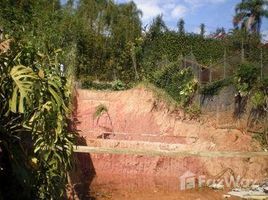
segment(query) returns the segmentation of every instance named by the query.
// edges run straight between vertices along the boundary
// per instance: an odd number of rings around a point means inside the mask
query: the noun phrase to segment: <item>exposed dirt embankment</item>
[[[151,149],[177,150],[210,151],[261,151],[260,147],[248,134],[236,129],[229,129],[217,128],[217,123],[220,119],[216,117],[225,115],[209,114],[210,115],[202,114],[200,118],[191,120],[183,111],[170,109],[164,102],[157,100],[152,92],[144,88],[131,89],[131,90],[116,92],[84,90],[77,90],[77,102],[76,117],[78,121],[76,128],[80,131],[80,135],[84,138],[84,142],[91,146],[96,146],[120,148]],[[263,157],[243,159],[245,158],[174,158],[122,155],[92,154],[91,157],[96,173],[100,173],[109,172],[109,173],[144,174],[177,177],[188,170],[198,174],[205,174],[213,176],[230,167],[236,175],[258,178],[267,176],[268,170],[268,159]],[[108,109],[108,113],[104,113],[98,118],[93,118],[96,108],[101,104],[105,105]]]

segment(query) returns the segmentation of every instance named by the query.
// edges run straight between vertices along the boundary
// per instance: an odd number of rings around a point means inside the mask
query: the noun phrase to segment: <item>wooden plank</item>
[[[134,155],[155,156],[176,157],[227,157],[232,158],[237,157],[241,158],[260,157],[267,157],[268,159],[268,152],[230,152],[224,151],[226,152],[220,151],[176,151],[154,150],[133,149],[113,148],[95,147],[85,146],[74,146],[74,152],[79,153],[88,153],[109,154],[113,154]]]

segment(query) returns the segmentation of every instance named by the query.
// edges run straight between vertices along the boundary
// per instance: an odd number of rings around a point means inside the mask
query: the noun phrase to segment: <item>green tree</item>
[[[178,28],[178,33],[182,35],[186,34],[185,33],[185,26],[184,28],[185,23],[183,19],[180,19],[178,22],[177,26]]]
[[[266,0],[242,0],[242,2],[237,4],[235,10],[236,13],[233,19],[233,21],[234,27],[238,29],[238,28],[245,29],[250,32],[256,33],[260,33],[262,21],[263,16],[264,17],[268,17],[268,9],[267,11],[268,1]]]
[[[206,31],[205,30],[205,24],[202,23],[200,26],[200,34],[203,38],[204,36]]]
[[[150,27],[149,28],[149,36],[152,41],[155,38],[168,31],[168,29],[163,19],[163,16],[161,15],[159,15],[154,18],[152,23]]]
[[[116,4],[112,1],[81,1],[78,7],[78,13],[81,24],[79,32],[78,47],[79,60],[78,71],[78,75],[87,75],[95,79],[110,81],[115,78],[110,74],[115,74],[116,78],[122,79],[126,81],[133,80],[133,77],[138,77],[139,57],[136,50],[139,45],[139,39],[141,36],[141,11],[137,9],[137,6],[132,2],[121,4]]]
[[[70,79],[66,79],[64,73],[60,68],[60,51],[58,50],[48,55],[42,53],[31,46],[31,44],[24,44],[17,41],[13,45],[12,49],[6,53],[0,55],[0,99],[0,145],[1,153],[5,159],[0,163],[1,167],[0,178],[1,185],[0,192],[4,197],[4,199],[62,199],[65,193],[65,187],[67,183],[67,171],[70,169],[74,135],[68,131],[68,120],[70,116],[71,84]],[[23,191],[18,195],[16,195],[18,190]],[[70,77],[70,73],[65,75]]]

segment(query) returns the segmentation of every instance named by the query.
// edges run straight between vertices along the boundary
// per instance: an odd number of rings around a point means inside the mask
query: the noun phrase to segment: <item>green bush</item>
[[[111,83],[101,82],[96,82],[89,80],[84,80],[86,81],[82,81],[82,88],[85,89],[89,89],[104,90],[112,90],[113,87]]]
[[[251,98],[251,102],[254,109],[260,109],[262,110],[266,104],[266,97],[264,93],[260,91],[256,91]]]
[[[239,67],[236,72],[234,78],[234,83],[238,91],[243,95],[247,95],[257,81],[258,75],[258,70],[256,66],[255,66],[251,63],[243,63],[239,65]]]
[[[140,87],[142,88],[149,89],[149,91],[152,91],[155,99],[158,101],[164,101],[168,107],[172,108],[173,109],[177,108],[178,104],[178,102],[173,99],[165,90],[158,87],[156,85],[149,82],[144,81],[140,83],[135,87]]]
[[[67,174],[71,167],[71,161],[73,149],[74,134],[69,131],[69,123],[71,111],[70,107],[71,99],[71,74],[67,74],[60,69],[61,52],[56,50],[47,54],[42,54],[30,44],[25,44],[17,40],[8,53],[0,55],[0,131],[0,144],[1,154],[6,158],[0,165],[0,193],[5,195],[4,199],[63,199],[66,190],[67,178]],[[19,195],[15,195],[18,190],[22,191]]]
[[[206,95],[210,96],[217,95],[223,87],[228,85],[230,84],[230,80],[224,79],[225,80],[220,80],[207,84],[200,89],[200,94]]]
[[[112,82],[112,89],[116,91],[125,90],[127,88],[126,85],[126,84],[119,80],[115,80],[117,81]]]
[[[258,85],[258,88],[264,92],[266,94],[268,94],[268,77],[265,77],[263,80],[262,79]]]
[[[185,108],[185,112],[191,117],[189,118],[197,118],[199,117],[201,113],[201,109],[200,106],[199,106],[195,104],[191,105],[189,105],[189,106]]]
[[[125,90],[129,88],[129,86],[125,84],[125,83],[120,80],[118,80],[111,82],[102,82],[94,81],[90,78],[83,78],[81,81],[83,90],[84,89],[88,89],[103,90],[111,90],[116,91]]]
[[[154,75],[152,81],[156,86],[161,88],[165,90],[172,98],[183,105],[190,103],[190,101],[197,88],[197,82],[194,78],[191,68],[187,68],[181,69],[177,63],[170,63],[170,64],[162,69],[158,70]]]

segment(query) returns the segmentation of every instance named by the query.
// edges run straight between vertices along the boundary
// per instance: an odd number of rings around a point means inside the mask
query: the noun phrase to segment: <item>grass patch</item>
[[[178,102],[173,99],[166,91],[162,89],[157,87],[153,84],[145,81],[143,81],[134,86],[136,88],[143,88],[148,90],[152,92],[156,100],[161,101],[163,101],[167,106],[172,108],[174,109],[178,107],[179,106]]]
[[[199,118],[201,114],[201,110],[200,106],[196,104],[192,104],[185,108],[185,112],[188,114],[191,119]]]
[[[263,148],[268,148],[267,137],[267,132],[268,130],[264,131],[266,132],[260,133],[254,133],[253,137],[251,138],[255,139],[258,143],[260,143]]]
[[[102,82],[87,80],[83,80],[81,81],[82,85],[83,90],[84,89],[88,89],[103,90],[118,91],[125,90],[130,88],[130,86],[129,86],[123,82],[119,80],[116,80],[112,82]]]

